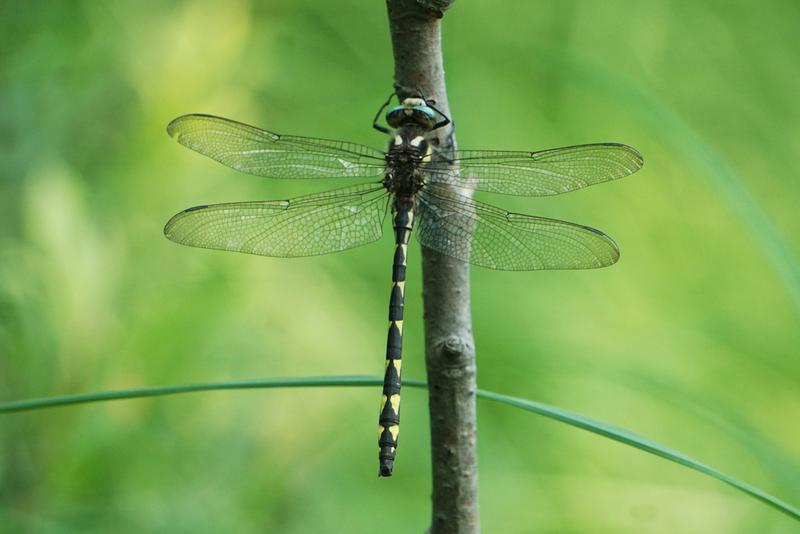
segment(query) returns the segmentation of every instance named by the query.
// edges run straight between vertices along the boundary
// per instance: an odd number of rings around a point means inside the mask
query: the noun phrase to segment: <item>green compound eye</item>
[[[394,126],[395,123],[399,123],[404,115],[404,110],[409,109],[403,106],[394,106],[387,111],[385,115],[385,119],[387,123]]]
[[[418,105],[412,106],[408,104],[391,107],[387,112],[385,116],[386,122],[393,127],[397,128],[406,123],[416,123],[430,128],[436,121],[436,113],[431,107],[423,105]]]
[[[413,108],[415,112],[419,112],[424,114],[433,121],[435,119],[436,115],[435,111],[431,108],[427,106],[418,106]]]

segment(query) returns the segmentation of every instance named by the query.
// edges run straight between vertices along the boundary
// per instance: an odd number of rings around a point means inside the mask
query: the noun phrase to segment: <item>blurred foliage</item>
[[[800,149],[798,3],[774,0],[757,10],[751,2],[569,1],[457,2],[444,21],[444,44],[451,106],[462,148],[534,149],[596,141],[626,142],[645,154],[646,168],[631,178],[552,199],[486,198],[503,207],[593,225],[612,235],[623,250],[620,264],[602,271],[506,273],[475,269],[472,288],[480,386],[557,405],[623,426],[682,451],[796,504],[800,489],[800,348],[799,194],[795,157]],[[163,132],[167,121],[188,111],[218,114],[283,132],[345,139],[382,146],[369,121],[390,89],[393,70],[384,3],[270,0],[96,2],[86,1],[0,3],[0,346],[0,400],[136,386],[272,376],[382,373],[391,240],[336,255],[289,261],[182,248],[164,239],[160,229],[173,212],[200,203],[296,196],[332,184],[269,181],[237,173],[179,147]],[[7,416],[0,419],[0,532],[368,532],[390,523],[397,532],[422,532],[428,523],[430,485],[426,401],[420,390],[405,394],[403,434],[395,478],[375,478],[377,389],[216,393],[95,405]],[[480,405],[481,518],[485,532],[792,532],[792,520],[710,479],[626,447],[500,406]],[[406,322],[406,376],[424,378],[419,249],[412,244]]]

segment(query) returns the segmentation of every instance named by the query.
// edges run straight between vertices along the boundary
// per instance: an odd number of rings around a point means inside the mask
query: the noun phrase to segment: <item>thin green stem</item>
[[[478,389],[476,397],[498,402],[526,410],[644,451],[714,478],[800,521],[800,509],[793,506],[755,487],[740,481],[686,455],[624,429],[563,409],[537,402]],[[0,403],[0,414],[18,412],[96,402],[161,396],[206,391],[283,388],[316,387],[375,387],[383,384],[382,378],[365,376],[332,376],[320,377],[279,378],[141,388],[48,397]],[[404,380],[404,386],[416,388],[427,388],[427,383],[419,380]]]
[[[252,380],[150,387],[38,398],[4,403],[0,403],[0,413],[8,413],[79,404],[106,401],[141,398],[207,391],[255,389],[348,386],[357,387],[383,385],[382,379],[363,376],[344,376],[340,377],[310,377],[262,379]],[[425,382],[415,381],[408,381],[411,387],[426,387]]]

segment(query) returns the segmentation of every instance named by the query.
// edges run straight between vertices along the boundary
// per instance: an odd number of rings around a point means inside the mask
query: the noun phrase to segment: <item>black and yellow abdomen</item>
[[[386,354],[386,366],[379,418],[379,459],[380,465],[379,476],[391,476],[397,447],[399,431],[403,320],[408,241],[412,230],[414,213],[412,202],[396,198],[392,206],[393,222],[395,237],[395,250],[392,269],[392,287],[389,306],[389,318]]]

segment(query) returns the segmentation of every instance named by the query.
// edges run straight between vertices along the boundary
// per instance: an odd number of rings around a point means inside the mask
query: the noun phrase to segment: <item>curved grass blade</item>
[[[723,473],[678,451],[665,446],[629,431],[570,411],[537,402],[478,389],[477,397],[502,403],[529,411],[596,434],[655,455],[670,461],[712,477],[731,486],[800,521],[800,510],[785,502],[757,488]]]
[[[541,403],[479,389],[475,392],[478,397],[520,408],[599,435],[649,453],[712,477],[800,521],[800,510],[785,502],[755,487],[727,475],[680,452],[664,446],[624,429],[566,410]],[[332,376],[328,377],[309,377],[265,379],[143,388],[58,396],[0,403],[0,414],[95,402],[160,396],[204,391],[312,387],[350,387],[379,386],[383,384],[383,378],[363,376]],[[404,380],[404,386],[427,389],[427,383],[417,380]]]
[[[333,376],[331,377],[309,377],[261,379],[251,380],[149,387],[37,398],[25,400],[0,403],[0,414],[26,411],[96,402],[142,398],[207,391],[306,387],[347,386],[353,387],[383,385],[383,378],[355,376]],[[404,381],[404,385],[426,387],[423,382],[412,383]]]

